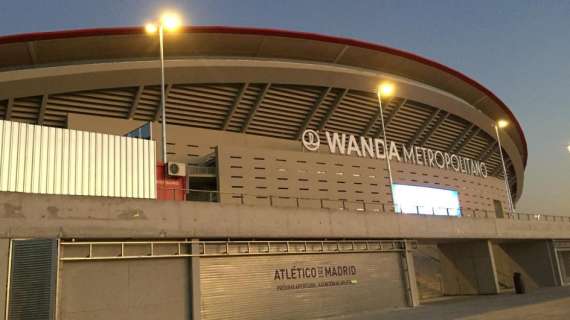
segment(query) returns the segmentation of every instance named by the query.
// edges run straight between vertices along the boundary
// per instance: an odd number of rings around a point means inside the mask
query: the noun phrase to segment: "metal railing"
[[[211,257],[261,255],[317,254],[340,253],[387,252],[400,252],[409,248],[416,249],[417,241],[393,240],[304,240],[282,241],[278,240],[258,241],[243,241],[239,240],[215,241],[172,240],[150,241],[127,240],[123,241],[85,241],[63,240],[61,244],[61,251],[60,260],[65,261],[132,259],[190,257]]]
[[[190,175],[216,175],[217,173],[217,169],[216,167],[212,167],[200,166],[189,165],[188,167],[187,165],[187,174]]]
[[[280,207],[333,210],[378,213],[390,213],[425,216],[458,217],[481,218],[497,218],[527,221],[570,222],[570,216],[504,212],[503,217],[497,217],[496,211],[483,210],[461,207],[457,208],[429,207],[421,206],[400,208],[396,207],[393,211],[391,204],[377,202],[353,201],[342,199],[318,198],[283,196],[263,194],[229,193],[209,190],[187,189],[175,189],[163,188],[159,187],[158,191],[166,195],[166,200],[191,201],[214,202],[221,202],[225,204],[236,204],[243,205]]]

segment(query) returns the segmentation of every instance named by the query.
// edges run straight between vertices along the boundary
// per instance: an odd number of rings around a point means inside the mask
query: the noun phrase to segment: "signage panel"
[[[394,161],[429,167],[455,171],[468,175],[476,176],[485,178],[489,175],[485,162],[472,159],[455,154],[415,145],[408,145],[387,140],[350,134],[325,131],[325,135],[328,147],[330,153],[376,159]],[[320,140],[318,132],[311,130],[305,130],[302,136],[302,143],[306,150],[313,151],[318,151],[320,147]]]

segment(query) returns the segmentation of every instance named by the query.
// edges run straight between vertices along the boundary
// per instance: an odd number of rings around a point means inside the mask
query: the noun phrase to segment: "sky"
[[[70,29],[142,25],[147,21],[156,17],[163,7],[179,10],[187,24],[263,27],[318,33],[352,38],[386,45],[412,52],[450,66],[473,78],[491,90],[510,107],[522,125],[528,143],[529,155],[523,195],[516,208],[520,212],[570,215],[570,152],[565,148],[570,142],[570,100],[568,96],[570,89],[570,1],[490,0],[426,0],[422,1],[340,0],[223,0],[180,1],[142,0],[5,0],[0,2],[0,35]]]

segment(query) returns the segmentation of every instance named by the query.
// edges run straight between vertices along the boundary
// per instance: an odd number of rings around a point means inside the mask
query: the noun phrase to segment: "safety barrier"
[[[427,216],[459,217],[482,218],[497,218],[495,211],[481,210],[461,207],[459,208],[431,207],[418,206],[412,209],[408,208],[403,209],[397,208],[393,209],[391,204],[378,202],[354,201],[343,199],[317,198],[282,196],[262,194],[230,193],[209,190],[187,189],[161,189],[159,185],[159,189],[175,194],[179,194],[178,198],[172,198],[181,201],[219,202],[243,205],[264,205],[274,207],[286,207],[312,209],[320,209],[361,212],[409,214]],[[522,213],[516,212],[505,212],[502,218],[507,219],[527,221],[551,221],[570,222],[570,216],[562,216],[539,214]]]

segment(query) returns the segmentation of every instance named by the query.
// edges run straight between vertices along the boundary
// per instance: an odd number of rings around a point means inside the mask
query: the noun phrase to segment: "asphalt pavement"
[[[540,320],[570,320],[570,287],[553,287],[533,290],[525,294],[519,295],[512,293],[505,293],[498,295],[447,297],[425,302],[415,308],[398,309],[374,314],[363,314],[351,317],[344,317],[338,319],[363,320],[421,320],[426,319],[449,320],[455,319],[468,320]]]

